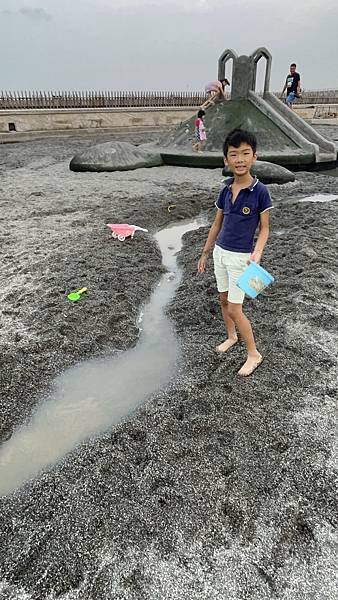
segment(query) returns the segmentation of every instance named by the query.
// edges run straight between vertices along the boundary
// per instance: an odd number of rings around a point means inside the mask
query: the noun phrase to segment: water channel
[[[105,359],[95,359],[83,362],[61,374],[55,381],[50,395],[42,400],[28,423],[18,429],[2,447],[0,453],[0,495],[7,495],[73,450],[80,442],[104,432],[127,416],[151,394],[167,385],[174,373],[179,353],[179,343],[172,324],[165,312],[165,307],[173,297],[181,279],[181,270],[177,267],[176,256],[182,246],[182,237],[185,232],[199,228],[203,224],[200,219],[187,223],[182,223],[160,231],[155,236],[161,250],[164,264],[168,271],[164,274],[151,296],[149,303],[144,307],[140,324],[140,336],[136,346],[116,357]]]

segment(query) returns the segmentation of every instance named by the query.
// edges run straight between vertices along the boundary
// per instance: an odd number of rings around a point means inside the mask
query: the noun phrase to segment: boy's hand
[[[198,262],[197,269],[198,272],[201,273],[205,272],[206,263],[207,261],[208,255],[203,253],[200,258]]]
[[[258,250],[254,250],[250,257],[250,261],[247,262],[253,261],[258,264],[260,263],[262,255],[262,252]]]

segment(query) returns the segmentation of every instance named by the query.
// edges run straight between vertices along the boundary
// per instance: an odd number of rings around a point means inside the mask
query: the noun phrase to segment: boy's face
[[[227,155],[224,159],[225,166],[226,164],[234,175],[242,176],[250,172],[251,167],[257,159],[257,155],[253,151],[250,145],[246,143],[241,143],[238,148],[229,145]]]
[[[294,66],[290,66],[290,74],[293,75],[294,75],[295,71],[296,71],[296,67]]]

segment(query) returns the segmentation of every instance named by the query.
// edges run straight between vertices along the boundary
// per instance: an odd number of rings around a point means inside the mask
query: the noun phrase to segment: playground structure
[[[238,126],[251,131],[257,136],[259,159],[296,169],[312,168],[319,164],[323,166],[334,165],[337,161],[337,150],[335,144],[322,136],[310,125],[300,118],[279,99],[269,91],[272,60],[270,52],[265,47],[260,47],[249,56],[238,56],[232,49],[226,49],[221,55],[218,62],[218,80],[225,79],[226,63],[232,59],[233,63],[230,100],[226,100],[220,95],[219,101],[207,108],[205,122],[207,133],[207,140],[204,154],[195,154],[190,148],[195,116],[178,127],[160,142],[162,159],[166,164],[203,167],[217,167],[223,165],[222,144],[227,133]],[[266,61],[263,94],[256,93],[257,65],[262,58]]]

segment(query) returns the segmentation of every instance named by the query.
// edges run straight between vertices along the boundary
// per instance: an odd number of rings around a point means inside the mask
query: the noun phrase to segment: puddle
[[[311,196],[300,199],[299,202],[327,202],[335,200],[338,200],[338,196],[337,195],[327,194],[318,194]]]
[[[140,337],[136,346],[115,358],[86,361],[66,371],[55,380],[51,394],[41,402],[29,423],[16,431],[8,442],[3,445],[0,452],[0,495],[6,495],[63,457],[82,441],[105,431],[125,417],[154,392],[167,384],[174,373],[179,351],[179,345],[173,326],[163,310],[174,295],[181,278],[181,272],[178,268],[175,255],[182,247],[181,237],[185,232],[199,228],[203,224],[199,219],[195,221],[174,226],[158,232],[155,236],[161,250],[164,264],[169,272],[164,274],[140,316]]]

